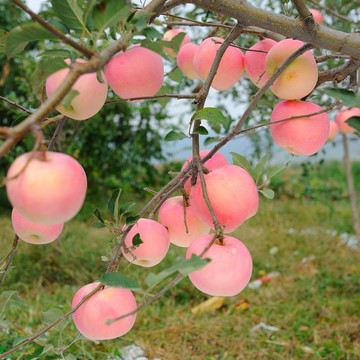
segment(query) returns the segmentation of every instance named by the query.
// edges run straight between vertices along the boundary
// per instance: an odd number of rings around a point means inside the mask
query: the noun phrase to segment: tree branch
[[[316,25],[316,24],[312,15],[303,0],[291,0],[294,5],[299,15],[300,22],[307,31],[313,31]]]
[[[6,266],[5,266],[4,270],[1,270],[2,273],[0,279],[0,287],[12,262],[13,257],[18,245],[18,242],[19,238],[15,233],[14,239],[12,245],[12,247],[10,251],[4,258],[0,263],[1,266],[4,262],[6,262]]]
[[[321,84],[328,81],[333,81],[340,82],[342,81],[348,76],[358,69],[360,65],[360,59],[356,60],[357,59],[351,59],[344,64],[338,67],[325,71],[323,71],[319,73],[318,81],[316,87],[317,87]]]
[[[317,3],[317,2],[313,0],[308,0],[317,7],[324,10],[330,14],[343,20],[348,22],[352,22],[352,20],[351,19],[347,17],[337,13],[331,9],[326,7],[322,5]]]

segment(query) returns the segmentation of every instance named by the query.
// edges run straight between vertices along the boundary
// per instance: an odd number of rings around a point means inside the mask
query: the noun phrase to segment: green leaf
[[[142,47],[146,48],[153,51],[157,53],[166,59],[168,59],[168,57],[163,50],[162,42],[160,41],[152,41],[151,39],[147,38],[145,39],[140,41]]]
[[[176,68],[176,69],[168,73],[167,76],[172,80],[179,83],[182,83],[184,78],[182,71],[177,67]]]
[[[131,22],[134,26],[139,32],[143,30],[147,25],[148,21],[154,14],[155,13],[150,13],[144,10],[140,10],[136,11],[134,16],[131,18]]]
[[[206,146],[212,143],[219,141],[220,138],[218,137],[207,137],[204,141],[204,146]]]
[[[360,105],[360,96],[357,95],[353,92],[349,90],[340,88],[338,89],[330,88],[326,88],[325,87],[324,92],[330,96],[334,97],[342,101],[346,107],[359,107]]]
[[[104,223],[100,222],[96,222],[92,223],[92,226],[96,228],[105,228],[106,226]]]
[[[115,0],[117,1],[109,0],[105,0],[96,5],[92,13],[92,20],[95,27],[98,31],[100,36],[104,33],[105,29],[106,29],[120,22],[128,17],[131,11],[131,7],[127,1],[123,0]]]
[[[37,64],[37,67],[34,72],[31,79],[32,89],[36,96],[40,96],[42,92],[43,85],[48,76],[49,76],[57,71],[68,67],[64,60],[60,58],[52,58],[41,61]]]
[[[128,216],[126,219],[126,224],[127,226],[135,224],[140,218],[140,216],[136,215],[134,216]]]
[[[63,312],[59,309],[55,308],[41,313],[41,320],[44,324],[49,325],[53,323],[63,316]],[[70,320],[67,318],[56,324],[54,328],[61,333],[68,324]]]
[[[9,301],[11,300],[11,298],[15,297],[16,294],[17,296],[17,291],[9,290],[11,291],[5,291],[0,294],[0,313],[1,315]]]
[[[75,355],[69,354],[63,359],[66,360],[75,360],[78,358],[74,356]]]
[[[188,275],[189,273],[200,269],[207,265],[211,260],[208,258],[202,259],[194,254],[192,254],[191,258],[182,260],[178,263],[168,268],[157,274],[151,273],[146,277],[145,281],[148,286],[152,287],[156,285],[164,279],[169,276],[179,271],[183,275]]]
[[[98,280],[99,281],[103,284],[108,286],[122,288],[131,290],[135,291],[137,290],[141,290],[141,288],[139,284],[134,280],[127,276],[117,273],[106,273],[101,276]]]
[[[44,39],[57,40],[57,37],[45,29],[38,23],[28,23],[16,27],[9,32],[6,38],[6,54],[8,58],[12,58],[19,53],[24,49],[28,42],[38,40]]]
[[[147,38],[161,38],[162,36],[162,35],[159,31],[152,27],[146,27],[143,31],[144,36]]]
[[[164,139],[166,141],[174,141],[181,140],[187,137],[184,133],[181,132],[177,132],[173,130],[166,134],[166,135]]]
[[[135,235],[132,240],[132,246],[137,247],[143,243],[143,242],[141,238],[139,233],[135,234]]]
[[[197,128],[193,130],[192,134],[207,135],[208,135],[208,131],[205,127],[201,126],[198,126]]]
[[[209,122],[217,124],[225,124],[227,121],[226,117],[225,117],[219,109],[215,108],[207,107],[209,108],[204,108],[198,111],[193,115],[191,120],[193,121],[198,120],[206,120]]]
[[[56,18],[52,18],[48,20],[48,23],[55,27],[63,33],[66,34],[70,33],[70,28],[60,20]]]
[[[66,94],[66,95],[63,100],[62,99],[61,105],[63,105],[65,109],[72,110],[73,110],[73,108],[71,104],[72,100],[78,95],[80,94],[79,91],[72,89]]]
[[[279,165],[277,166],[270,166],[268,167],[266,172],[267,180],[269,180],[276,175],[282,171],[286,168],[288,167],[284,165]]]
[[[107,205],[109,214],[114,218],[116,223],[118,222],[119,210],[119,200],[121,195],[122,189],[120,188],[113,190],[113,191],[110,198],[109,197],[108,203]]]
[[[165,48],[166,47],[170,48],[176,53],[178,53],[179,50],[182,42],[187,33],[183,32],[180,32],[169,41],[166,41],[162,40],[161,42]]]
[[[351,117],[345,121],[347,124],[355,129],[359,132],[360,132],[360,117],[358,116],[353,116]]]
[[[70,58],[71,54],[71,51],[64,49],[50,49],[39,54],[36,56],[46,57],[44,56],[55,57]]]
[[[29,116],[28,115],[25,115],[21,116],[16,119],[11,123],[10,127],[14,127],[20,123],[25,119]]]
[[[100,210],[96,208],[93,213],[93,217],[94,215],[102,224],[106,224],[105,223],[100,211],[98,211]]]
[[[122,214],[131,212],[134,208],[135,206],[135,202],[128,202],[124,204],[120,207],[119,213],[120,212]]]
[[[255,183],[258,184],[258,182],[262,173],[266,163],[269,159],[270,158],[270,154],[265,154],[259,162],[260,163],[256,164],[254,171],[255,179]]]
[[[275,195],[273,190],[266,188],[264,189],[259,190],[259,192],[263,194],[266,198],[271,199],[271,200],[274,199],[274,195]]]
[[[60,18],[64,23],[64,24],[78,33],[82,33],[84,29],[86,29],[85,25],[83,21],[83,11],[79,6],[76,0],[51,0],[51,3],[56,16]]]
[[[250,174],[252,173],[252,167],[248,160],[246,158],[239,154],[234,152],[230,152],[231,156],[232,154],[233,164],[239,166],[243,168]]]
[[[0,29],[0,53],[4,53],[6,50],[6,43],[8,32],[2,29]]]
[[[156,95],[168,94],[172,92],[172,89],[167,85],[163,85]],[[164,98],[160,98],[156,99],[157,103],[158,101],[162,107],[164,107],[168,104],[167,103],[172,99],[168,97],[162,97]]]

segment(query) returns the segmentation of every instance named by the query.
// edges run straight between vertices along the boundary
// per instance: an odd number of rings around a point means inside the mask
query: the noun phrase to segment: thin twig
[[[186,99],[192,99],[196,98],[197,94],[197,93],[193,94],[164,94],[151,96],[139,97],[112,100],[105,102],[105,105],[122,102],[129,101],[145,100],[150,99],[167,98]]]
[[[25,112],[29,114],[31,114],[33,113],[29,110],[10,100],[2,96],[0,96],[0,100],[4,101],[10,104],[11,105],[16,107]]]
[[[15,233],[14,239],[12,245],[12,247],[10,251],[0,263],[1,266],[4,262],[6,262],[6,266],[5,266],[4,270],[1,270],[2,274],[0,278],[0,287],[5,277],[7,272],[9,269],[12,262],[13,257],[18,245],[18,242],[19,238]]]
[[[58,137],[62,131],[64,125],[67,118],[66,116],[63,116],[60,120],[57,126],[48,146],[48,151],[52,151],[53,148]]]
[[[317,3],[317,2],[313,0],[308,0],[312,3],[317,7],[324,10],[330,14],[343,20],[348,22],[352,22],[353,21],[349,18],[343,15],[339,14],[331,9],[322,5]]]

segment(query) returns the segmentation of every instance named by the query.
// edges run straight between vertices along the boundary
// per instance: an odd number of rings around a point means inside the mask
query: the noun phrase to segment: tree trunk
[[[359,244],[360,242],[360,226],[359,217],[356,200],[357,200],[357,196],[355,190],[353,180],[350,160],[349,155],[347,139],[346,134],[342,134],[344,151],[344,160],[346,176],[347,183],[349,194],[349,198],[351,207],[353,224],[353,228]]]

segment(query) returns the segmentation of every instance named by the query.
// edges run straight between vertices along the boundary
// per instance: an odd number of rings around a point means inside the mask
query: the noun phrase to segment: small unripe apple
[[[330,121],[330,127],[329,134],[327,140],[328,141],[332,141],[337,135],[339,131],[339,128],[336,122],[334,121]]]
[[[158,218],[159,222],[167,228],[170,236],[170,242],[181,247],[188,247],[193,240],[199,236],[209,233],[210,227],[198,218],[194,212],[191,206],[185,207],[186,213],[186,224],[188,232],[186,230],[184,216],[183,196],[177,196],[172,198],[167,199],[159,209]]]
[[[80,92],[71,101],[70,108],[67,108],[63,105],[58,105],[56,108],[59,112],[68,117],[77,120],[85,120],[95,115],[103,106],[106,100],[108,88],[105,77],[104,75],[103,78],[104,84],[98,81],[96,73],[87,73],[80,76],[73,86],[72,89]],[[46,93],[49,98],[53,94],[64,80],[69,72],[69,68],[65,68],[58,71],[49,76],[46,81]],[[81,63],[86,62],[81,59],[77,59],[76,62]],[[71,63],[70,59],[66,59],[65,61],[68,65]]]
[[[137,222],[130,230],[125,239],[125,244],[129,251],[127,252],[123,250],[124,257],[130,262],[134,264],[146,267],[151,267],[160,263],[167,253],[170,245],[170,241],[169,234],[166,228],[160,223],[150,219],[141,218]],[[142,243],[134,249],[130,249],[133,247],[133,239],[136,234],[139,234]]]
[[[167,41],[171,41],[174,37],[180,33],[184,33],[186,34],[182,41],[181,46],[180,44],[180,49],[185,45],[189,43],[190,42],[190,38],[188,34],[184,30],[180,29],[170,29],[164,33],[163,40]],[[175,57],[177,56],[176,52],[172,49],[167,47],[164,47],[164,51],[169,55],[173,57]]]
[[[137,307],[135,298],[133,294],[130,290],[105,286],[105,287],[97,292],[84,302],[72,315],[75,324],[79,332],[84,336],[92,340],[104,340],[113,339],[122,336],[132,329],[136,319],[136,313],[132,315],[128,316],[109,325],[105,321],[112,320],[134,311]],[[80,301],[97,287],[100,283],[90,283],[79,289],[75,295],[72,302],[72,308],[76,307]]]
[[[229,164],[225,157],[221,153],[217,152],[210,158],[210,159],[206,161],[204,165],[210,171],[217,169],[224,166],[229,165]],[[185,182],[184,187],[185,191],[189,194],[191,189],[191,178]],[[199,152],[199,154],[201,159],[205,157],[210,151],[211,150],[203,150]],[[183,165],[181,170],[183,170],[192,160],[192,154],[185,162]],[[197,183],[199,180],[199,175],[197,178]]]
[[[255,215],[258,209],[259,201],[258,193],[256,185],[251,176],[243,169],[238,166],[232,165],[228,165],[212,171],[204,176],[208,197],[217,218],[225,233],[229,233],[233,231],[244,222],[248,218]],[[206,203],[203,197],[202,187],[199,180],[191,189],[189,198],[190,204],[197,215],[200,219],[213,228],[214,226],[212,218]]]
[[[224,236],[222,245],[218,242],[214,242],[204,254],[204,258],[209,258],[212,260],[201,269],[190,273],[189,277],[194,286],[199,290],[207,294],[214,296],[234,296],[241,292],[246,286],[251,278],[252,270],[252,258],[247,248],[242,242],[235,238],[228,236]],[[210,234],[197,237],[190,245],[185,256],[188,260],[194,254],[199,256],[202,252],[210,243],[214,235]]]
[[[326,141],[330,130],[330,120],[326,113],[310,116],[309,115],[323,110],[319,105],[306,101],[282,101],[275,106],[271,116],[271,123],[296,116],[304,116],[299,118],[276,123],[271,125],[271,134],[275,143],[290,153],[297,155],[312,155],[319,151]]]
[[[320,25],[324,24],[323,23],[323,17],[322,13],[318,10],[314,9],[309,9],[309,10],[313,16],[315,22],[316,22]]]
[[[48,225],[43,225],[35,223],[27,219],[21,215],[14,209],[12,211],[12,225],[17,236],[22,240],[29,243],[34,244],[46,244],[52,242],[58,238],[62,231],[64,223]]]
[[[154,96],[160,89],[164,79],[164,66],[160,55],[148,49],[137,45],[128,48],[125,52],[121,52],[112,57],[105,68],[105,74],[109,85],[114,92],[123,99],[141,97]]]
[[[268,52],[277,42],[271,39],[264,39],[251,46],[249,50],[245,52],[244,62],[245,66],[245,70],[249,78],[253,84],[260,88],[265,84],[268,79],[268,76],[265,69],[265,60]],[[265,52],[259,52],[263,50]]]
[[[303,98],[311,92],[316,86],[318,78],[318,68],[314,57],[310,50],[305,52],[305,53],[298,57],[283,71],[270,88],[277,97],[286,100],[294,100]],[[265,61],[266,70],[268,77],[272,76],[273,74],[284,61],[297,50],[304,45],[302,41],[291,39],[285,39],[274,45],[269,51]]]
[[[348,125],[346,122],[350,117],[356,116],[360,116],[360,108],[356,107],[352,107],[354,108],[350,108],[344,109],[338,112],[335,118],[335,120],[341,132],[346,134],[349,133],[355,133],[356,129]]]
[[[244,56],[241,50],[237,47],[229,46],[226,50],[221,60],[215,76],[211,85],[214,88],[219,91],[228,89],[234,85],[242,76],[244,69]],[[199,48],[194,57],[194,67],[196,71],[205,82],[210,70],[214,59],[219,48],[224,40],[218,37],[209,37],[200,44]]]
[[[77,160],[66,154],[55,152],[37,152],[33,154],[29,152],[23,154],[16,159],[10,167],[7,174],[6,189],[9,200],[13,207],[23,216],[29,220],[42,225],[63,223],[73,218],[81,208],[85,199],[87,187],[87,178],[84,170]],[[34,157],[29,161],[30,156]]]
[[[177,56],[177,64],[178,66],[185,76],[192,80],[200,78],[199,74],[197,72],[194,67],[193,61],[196,53],[199,47],[198,45],[191,43],[187,43],[187,44],[181,47]]]

